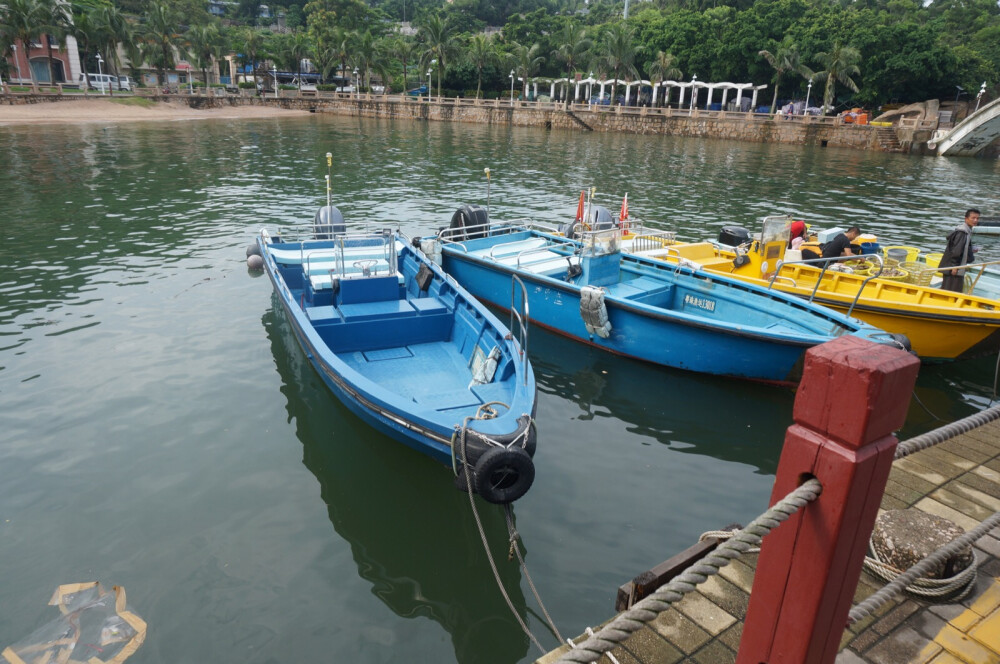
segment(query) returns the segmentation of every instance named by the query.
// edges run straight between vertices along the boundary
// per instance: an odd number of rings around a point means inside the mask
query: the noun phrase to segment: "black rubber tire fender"
[[[515,501],[524,495],[533,483],[535,472],[532,460],[526,451],[518,447],[491,447],[475,462],[475,491],[486,501],[495,504],[507,504]]]

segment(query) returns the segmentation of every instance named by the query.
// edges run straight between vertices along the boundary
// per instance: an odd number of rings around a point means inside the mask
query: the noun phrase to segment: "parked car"
[[[128,76],[117,77],[112,75],[88,73],[86,83],[82,72],[79,76],[78,81],[81,88],[88,84],[91,89],[106,90],[121,90],[132,91],[131,81]]]

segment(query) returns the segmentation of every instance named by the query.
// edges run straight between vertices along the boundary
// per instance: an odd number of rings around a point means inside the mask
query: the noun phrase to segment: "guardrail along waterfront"
[[[642,662],[829,663],[834,662],[900,664],[913,662],[1000,661],[1000,405],[898,445],[893,432],[903,424],[918,369],[918,360],[901,351],[843,337],[809,351],[778,468],[769,509],[744,529],[707,533],[706,541],[692,548],[696,561],[671,579],[660,578],[650,587],[655,571],[643,573],[618,591],[617,616],[540,658],[537,662]],[[879,560],[888,529],[912,518],[933,523],[933,531],[918,531],[892,540],[901,554],[912,555],[907,541],[943,540],[942,544],[893,567]],[[939,574],[937,591],[920,585]],[[759,555],[749,548],[763,538]],[[949,566],[963,560],[964,569]]]

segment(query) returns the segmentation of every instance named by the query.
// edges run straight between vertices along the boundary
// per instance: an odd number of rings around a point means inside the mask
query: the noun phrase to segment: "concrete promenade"
[[[871,616],[849,626],[843,633],[837,664],[909,664],[1000,663],[1000,527],[976,542],[975,547],[980,562],[975,587],[964,600],[934,604],[904,595],[883,606]],[[881,506],[883,510],[912,507],[935,516],[945,517],[969,531],[1000,509],[1000,419],[894,462]],[[683,599],[609,652],[619,664],[672,664],[676,662],[723,664],[736,661],[758,556],[749,553],[736,560]],[[854,597],[855,605],[884,585],[883,581],[864,571]],[[537,660],[537,664],[549,664],[569,649],[567,645]],[[598,662],[612,664],[606,654]]]

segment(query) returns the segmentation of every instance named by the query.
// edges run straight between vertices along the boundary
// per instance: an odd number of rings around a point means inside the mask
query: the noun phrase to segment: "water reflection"
[[[535,326],[531,329],[529,352],[540,392],[561,397],[577,404],[580,413],[574,419],[615,418],[626,423],[628,432],[654,440],[678,451],[747,464],[763,474],[775,474],[785,429],[790,419],[794,394],[791,390],[649,366],[629,359],[616,357],[566,340]],[[747,394],[748,386],[754,392],[752,397]]]
[[[350,544],[359,575],[372,584],[372,592],[396,614],[406,618],[426,617],[435,621],[450,634],[457,662],[517,662],[526,655],[529,643],[497,589],[465,495],[452,486],[451,471],[371,429],[333,398],[302,353],[278,301],[272,298],[272,308],[262,318],[287,402],[287,413],[303,446],[303,464],[316,476],[335,531]],[[527,612],[517,561],[509,562],[506,524],[500,507],[479,502],[479,514],[505,588],[523,621]]]

